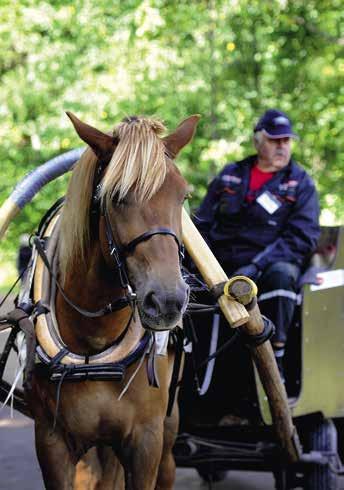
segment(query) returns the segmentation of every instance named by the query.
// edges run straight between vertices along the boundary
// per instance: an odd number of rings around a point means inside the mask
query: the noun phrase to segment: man
[[[260,311],[272,320],[276,328],[272,341],[277,362],[282,376],[284,349],[297,298],[297,284],[300,273],[310,255],[314,251],[319,235],[319,208],[316,190],[312,180],[305,171],[291,158],[291,140],[298,137],[293,131],[291,122],[284,112],[269,108],[259,120],[254,129],[254,145],[258,153],[239,162],[228,164],[212,182],[195,218],[195,224],[208,242],[214,253],[228,275],[245,275],[258,282]]]

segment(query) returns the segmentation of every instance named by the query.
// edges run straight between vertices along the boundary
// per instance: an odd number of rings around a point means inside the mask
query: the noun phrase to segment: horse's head
[[[68,114],[72,121],[79,136],[91,147],[97,158],[93,173],[92,194],[98,193],[100,210],[97,226],[97,236],[104,259],[109,269],[118,268],[116,262],[123,262],[122,279],[125,283],[126,273],[130,284],[137,296],[137,303],[143,324],[148,328],[160,330],[173,328],[178,322],[187,305],[189,290],[182,277],[180,265],[182,246],[181,216],[183,203],[188,192],[188,185],[172,161],[180,150],[192,139],[199,116],[191,116],[180,124],[175,132],[164,138],[159,137],[164,128],[160,122],[141,117],[128,118],[116,128],[113,135],[108,135],[79,121],[75,116]]]

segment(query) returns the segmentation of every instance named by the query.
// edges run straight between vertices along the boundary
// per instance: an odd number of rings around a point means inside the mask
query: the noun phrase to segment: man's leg
[[[273,322],[276,328],[276,332],[272,338],[272,343],[276,358],[281,374],[283,374],[282,365],[285,345],[289,328],[293,317],[295,306],[297,302],[297,283],[300,273],[300,269],[297,265],[287,262],[277,262],[267,267],[264,271],[258,282],[258,299],[261,312]]]

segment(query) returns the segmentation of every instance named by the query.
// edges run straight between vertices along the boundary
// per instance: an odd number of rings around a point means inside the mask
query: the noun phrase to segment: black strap
[[[33,321],[30,317],[28,313],[17,307],[7,315],[8,322],[14,325],[17,325],[19,329],[23,331],[25,336],[26,342],[26,365],[24,373],[24,386],[27,390],[31,389],[32,374],[34,369],[35,359],[36,343],[36,339]]]
[[[218,356],[225,351],[231,346],[239,339],[240,335],[238,331],[238,329],[236,329],[233,335],[223,344],[212,354],[210,355],[206,358],[198,365],[197,370],[199,370],[210,361]]]
[[[262,316],[264,324],[264,330],[259,334],[255,335],[251,335],[247,334],[239,327],[236,329],[234,334],[212,354],[206,358],[198,365],[197,370],[198,371],[208,363],[208,362],[217,357],[235,343],[240,337],[247,346],[257,347],[271,338],[275,331],[275,327],[272,321],[263,315]]]
[[[175,350],[175,356],[172,375],[169,390],[169,398],[167,410],[167,416],[171,416],[176,395],[176,391],[178,386],[180,370],[183,351],[184,334],[182,329],[180,327],[176,327],[171,333],[172,339],[174,340]]]
[[[53,432],[54,432],[56,427],[59,409],[60,403],[60,395],[63,382],[69,371],[67,367],[63,372],[60,379],[57,387],[56,398],[55,411],[54,415],[53,428]]]
[[[109,217],[107,212],[104,212],[105,226],[105,230],[109,248],[110,252],[110,255],[114,261],[118,271],[121,287],[129,289],[129,281],[124,258],[116,244],[114,237]]]
[[[252,300],[246,305],[245,306],[245,307],[248,312],[252,310],[256,306],[258,301],[257,300],[257,296],[254,296]]]
[[[118,270],[121,284],[123,288],[127,288],[129,284],[128,275],[126,269],[126,263],[125,259],[126,255],[133,253],[136,246],[140,243],[147,240],[156,235],[169,235],[173,237],[177,244],[180,263],[184,257],[184,249],[178,238],[174,232],[168,228],[164,227],[155,228],[144,233],[138,236],[125,245],[117,245],[113,234],[113,232],[108,214],[104,209],[103,214],[105,221],[105,230],[111,257],[112,257]]]
[[[264,330],[260,334],[252,335],[246,333],[241,330],[241,327],[238,327],[241,336],[245,344],[250,347],[256,347],[262,344],[271,338],[275,332],[275,327],[272,321],[263,315],[262,315],[264,326]]]
[[[169,235],[173,237],[177,244],[179,253],[180,253],[181,246],[176,234],[169,229],[164,227],[159,227],[146,232],[140,235],[125,245],[121,247],[120,251],[124,254],[132,253],[136,246],[141,242],[149,240],[153,236],[160,234],[161,235]]]
[[[220,311],[220,309],[218,305],[217,304],[211,305],[202,304],[198,303],[193,303],[189,302],[187,306],[186,313],[194,315],[195,314],[209,313],[210,312],[216,313]]]
[[[38,227],[38,231],[37,233],[39,237],[43,237],[44,233],[48,226],[52,218],[63,205],[65,200],[65,196],[61,197],[54,203],[52,207],[48,209],[48,210],[41,219],[41,220]]]
[[[146,366],[149,385],[153,387],[158,388],[160,387],[160,384],[156,367],[156,347],[155,336],[153,336],[153,341],[150,352],[149,353]]]
[[[133,351],[119,361],[105,363],[65,364],[59,363],[63,358],[70,353],[67,348],[63,348],[51,359],[38,345],[37,354],[42,364],[37,364],[38,369],[40,370],[41,374],[46,376],[53,382],[59,381],[62,375],[64,379],[70,380],[85,379],[122,379],[126,368],[138,360],[145,352],[152,338],[152,334],[146,331]],[[65,375],[65,370],[68,373]]]
[[[227,282],[228,281],[223,281],[221,282],[216,284],[210,288],[210,291],[213,297],[217,300],[224,294],[224,287]]]
[[[128,296],[122,297],[110,303],[100,310],[94,311],[85,310],[74,303],[69,299],[61,285],[59,283],[56,276],[52,270],[45,252],[42,246],[41,240],[36,236],[33,239],[33,241],[38,253],[47,269],[51,277],[55,283],[64,299],[71,307],[77,311],[82,315],[86,317],[93,318],[100,317],[113,312],[121,309],[131,304],[131,301]]]
[[[69,353],[68,349],[65,347],[64,346],[52,359],[51,357],[50,365],[50,369],[52,369],[56,366],[59,365],[60,361]]]

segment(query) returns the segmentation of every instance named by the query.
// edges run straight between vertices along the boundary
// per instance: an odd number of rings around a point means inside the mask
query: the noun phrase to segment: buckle
[[[112,307],[112,303],[110,303],[106,305],[104,309],[104,311],[106,311],[108,313],[112,313],[113,311]]]
[[[117,246],[113,246],[110,251],[110,255],[112,256],[116,255],[117,258],[118,256],[118,255],[116,247]]]
[[[130,302],[135,301],[137,298],[137,294],[135,293],[130,285],[131,284],[127,284],[127,289],[128,291],[126,296],[127,296]]]

